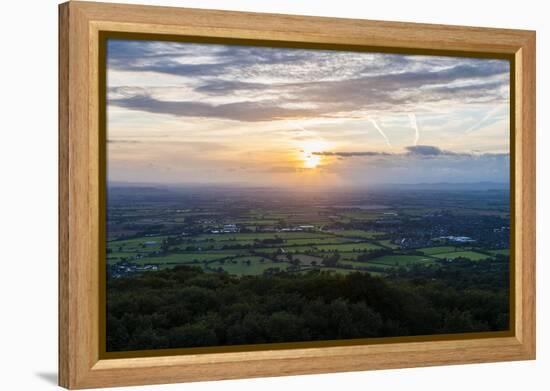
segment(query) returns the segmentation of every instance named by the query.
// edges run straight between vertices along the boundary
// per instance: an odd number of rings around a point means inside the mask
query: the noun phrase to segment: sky
[[[198,184],[268,186],[366,186],[378,184],[504,182],[509,181],[509,62],[504,60],[302,49],[110,39],[107,44],[107,173],[109,182],[150,183],[183,185]]]

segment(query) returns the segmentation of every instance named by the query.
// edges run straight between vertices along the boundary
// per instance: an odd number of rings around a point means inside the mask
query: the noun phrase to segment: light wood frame
[[[70,389],[302,374],[530,359],[535,357],[535,32],[529,31],[312,17],[80,2],[70,1],[59,6],[59,328],[59,385]],[[348,45],[411,52],[438,50],[454,53],[505,55],[513,60],[512,96],[515,110],[511,114],[514,133],[512,175],[515,184],[512,189],[513,237],[513,314],[516,324],[508,337],[406,342],[401,341],[378,344],[196,354],[175,356],[102,359],[99,351],[100,243],[99,224],[101,163],[99,157],[101,139],[99,135],[98,38],[101,31],[148,33],[202,37],[277,41],[298,43]]]

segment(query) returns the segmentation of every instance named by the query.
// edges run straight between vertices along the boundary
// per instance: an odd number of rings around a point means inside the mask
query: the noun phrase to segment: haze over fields
[[[110,182],[172,184],[241,184],[249,186],[337,186],[394,183],[438,183],[509,182],[509,62],[501,60],[254,47],[146,41],[109,40],[108,46],[108,177]]]

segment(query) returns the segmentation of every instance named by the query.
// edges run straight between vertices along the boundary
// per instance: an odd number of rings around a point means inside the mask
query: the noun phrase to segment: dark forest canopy
[[[417,266],[410,270],[403,269],[384,279],[357,272],[344,275],[318,271],[306,273],[268,273],[261,276],[233,276],[226,273],[208,273],[197,267],[180,266],[167,270],[144,273],[138,276],[108,281],[107,330],[107,351],[215,346],[378,337],[403,336],[507,330],[509,326],[508,275],[508,257],[483,262],[472,262],[465,259],[459,259],[443,268]]]

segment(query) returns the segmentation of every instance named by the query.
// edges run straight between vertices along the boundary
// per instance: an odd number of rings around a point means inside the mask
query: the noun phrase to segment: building
[[[475,242],[475,240],[469,237],[465,236],[445,236],[440,238],[445,239],[446,239],[453,242],[462,243],[466,243]]]
[[[225,224],[223,227],[222,232],[225,233],[234,233],[239,232],[239,230],[236,225],[237,224]]]

